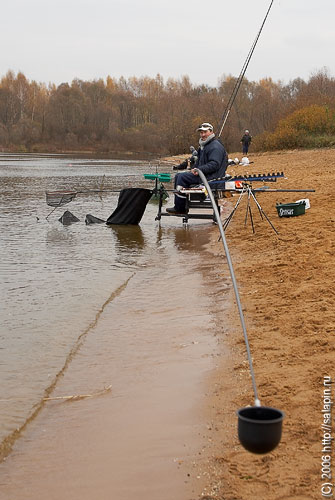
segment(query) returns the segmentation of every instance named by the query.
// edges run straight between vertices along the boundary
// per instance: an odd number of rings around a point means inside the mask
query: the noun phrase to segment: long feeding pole
[[[266,14],[259,31],[253,43],[246,59],[243,66],[239,76],[236,82],[232,93],[230,97],[225,110],[222,117],[220,128],[219,132],[218,137],[220,137],[224,128],[234,102],[240,87],[246,71],[261,33],[271,8],[274,1],[275,0],[271,0],[271,2]]]
[[[232,281],[234,291],[242,329],[244,337],[247,353],[249,363],[249,367],[251,376],[254,393],[255,401],[255,406],[261,406],[260,401],[258,395],[252,360],[248,339],[244,317],[241,303],[236,279],[231,258],[222,223],[218,209],[211,189],[205,176],[202,171],[196,168],[195,170],[197,171],[206,188],[211,201],[216,220],[218,225],[222,240]]]

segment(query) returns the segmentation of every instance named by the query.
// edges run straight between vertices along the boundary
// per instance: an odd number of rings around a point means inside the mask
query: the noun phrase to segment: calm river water
[[[179,218],[163,218],[160,225],[155,219],[158,206],[150,202],[139,226],[84,225],[85,215],[89,213],[106,220],[117,205],[118,194],[110,191],[132,186],[152,187],[152,182],[143,180],[143,173],[154,172],[155,166],[139,160],[116,160],[65,156],[1,154],[0,159],[1,342],[0,346],[1,414],[0,437],[2,456],[7,456],[0,466],[0,498],[31,499],[87,499],[91,498],[146,499],[184,498],[185,477],[176,473],[176,456],[195,454],[199,444],[194,437],[194,429],[202,425],[195,407],[202,406],[199,388],[204,382],[204,375],[213,368],[212,356],[216,349],[210,312],[211,299],[204,277],[206,271],[202,266],[211,222],[194,222],[185,230]],[[80,194],[68,205],[58,208],[46,219],[52,208],[46,204],[45,191],[68,189],[79,191],[100,189],[110,190],[101,194]],[[69,403],[55,401],[45,402],[43,398],[79,394],[95,394],[111,384],[112,390],[102,396]],[[65,210],[69,210],[81,220],[69,226],[63,226],[58,220]]]

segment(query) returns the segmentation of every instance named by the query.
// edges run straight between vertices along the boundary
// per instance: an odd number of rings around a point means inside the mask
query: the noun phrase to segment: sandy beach
[[[240,166],[228,169],[229,174],[250,173],[284,172],[286,179],[280,179],[270,188],[287,189],[315,189],[315,193],[266,193],[258,195],[258,201],[280,234],[275,233],[266,220],[261,220],[256,206],[252,206],[255,228],[254,234],[249,219],[245,225],[245,201],[228,227],[226,236],[233,262],[245,317],[259,395],[262,405],[278,408],[285,413],[281,444],[268,455],[254,455],[244,450],[238,441],[236,409],[253,404],[254,398],[243,336],[233,295],[229,311],[218,300],[214,312],[217,318],[217,335],[222,347],[221,357],[209,385],[207,420],[207,445],[197,466],[197,480],[201,489],[200,498],[227,500],[269,500],[280,499],[301,500],[322,498],[322,485],[333,481],[321,476],[322,456],[329,455],[334,461],[333,442],[322,442],[327,428],[323,428],[325,411],[325,382],[334,381],[334,283],[335,279],[334,262],[335,240],[334,236],[335,208],[333,189],[335,178],[335,150],[311,150],[256,154],[249,155],[251,163],[248,168]],[[302,198],[310,199],[310,207],[303,216],[278,218],[276,202],[290,203]],[[224,260],[224,248],[218,241],[218,231],[213,231],[211,250],[214,255]],[[212,280],[218,283],[226,271],[226,261],[220,266],[216,260],[217,268],[212,270]],[[223,217],[228,213],[236,198],[226,199]],[[332,414],[330,434],[334,432],[334,416]]]

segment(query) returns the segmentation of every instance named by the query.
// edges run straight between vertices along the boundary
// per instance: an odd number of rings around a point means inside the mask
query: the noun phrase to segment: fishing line
[[[274,0],[271,0],[271,2],[258,33],[253,43],[245,61],[243,65],[242,69],[233,89],[232,93],[229,99],[221,120],[220,129],[218,137],[220,137],[229,115],[238,92],[251,58],[253,54],[255,48],[266,21]]]

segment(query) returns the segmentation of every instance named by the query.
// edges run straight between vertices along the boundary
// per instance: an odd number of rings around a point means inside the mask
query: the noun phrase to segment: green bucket
[[[290,217],[297,216],[305,214],[305,202],[300,202],[298,203],[277,204],[276,207],[278,214],[279,217]]]

